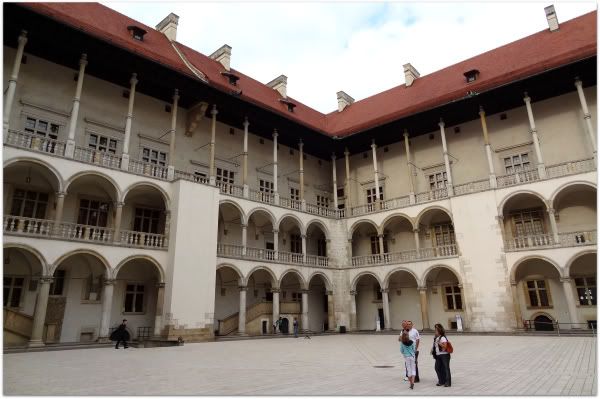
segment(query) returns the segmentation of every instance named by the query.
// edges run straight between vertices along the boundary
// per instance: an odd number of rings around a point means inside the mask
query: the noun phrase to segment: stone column
[[[75,146],[75,135],[81,96],[85,68],[88,62],[87,59],[87,55],[83,53],[79,62],[80,67],[78,77],[75,95],[73,99],[73,104],[69,122],[68,137],[65,152],[65,157],[73,158],[74,154]]]
[[[274,245],[274,259],[276,260],[278,259],[279,243],[278,235],[278,231],[277,229],[273,229]]]
[[[524,94],[524,100],[526,107],[527,112],[530,126],[530,133],[531,133],[537,160],[538,164],[537,167],[540,178],[546,178],[546,171],[539,142],[538,136],[533,115],[531,105],[531,100],[526,91]]]
[[[346,198],[345,203],[345,207],[347,210],[347,216],[350,216],[350,210],[352,202],[351,201],[350,173],[349,152],[349,151],[346,147],[344,152],[345,160],[345,170],[346,174],[345,185],[345,194]]]
[[[115,280],[113,279],[108,279],[104,281],[102,297],[102,307],[101,322],[98,341],[103,342],[109,342],[109,329],[110,325],[113,296]]]
[[[175,153],[176,131],[178,101],[180,97],[178,93],[178,89],[174,90],[172,110],[171,116],[170,140],[169,153],[168,179],[172,181],[174,178],[174,170],[175,172],[174,163]],[[211,148],[215,149],[214,148],[214,140],[211,144]]]
[[[133,73],[130,82],[130,88],[128,106],[128,110],[126,119],[125,132],[121,165],[121,169],[127,171],[130,159],[129,150],[132,122],[134,101],[135,95],[136,86],[138,82],[136,73]]]
[[[280,196],[278,189],[278,149],[277,151],[278,143],[278,134],[277,129],[274,129],[272,137],[273,137],[273,181],[274,201],[275,205],[278,205]]]
[[[243,224],[241,225],[242,229],[242,255],[245,256],[247,252],[247,224]]]
[[[307,249],[307,238],[306,234],[301,234],[301,236],[302,244],[301,242],[302,248],[302,254],[303,262],[306,262]]]
[[[490,188],[496,188],[497,186],[496,176],[495,174],[492,156],[491,149],[489,142],[489,139],[485,114],[483,107],[481,107],[479,112],[482,128],[484,139],[484,143],[489,170]]]
[[[403,133],[406,153],[407,159],[407,166],[409,182],[410,189],[409,198],[409,204],[415,204],[416,202],[415,192],[415,188],[413,180],[413,167],[412,165],[409,144],[409,133],[405,128]]]
[[[335,317],[334,298],[333,291],[328,291],[326,292],[327,298],[327,302],[328,308],[327,306],[328,322],[328,331],[334,331],[336,330],[335,321]]]
[[[428,314],[427,291],[427,287],[418,287],[419,294],[420,298],[420,302],[422,321],[423,329],[426,330],[430,330],[429,318]]]
[[[555,214],[555,209],[551,208],[547,209],[548,216],[550,223],[553,236],[554,244],[557,244],[556,245],[560,243],[560,239],[556,223]]]
[[[389,298],[388,294],[389,290],[388,288],[381,290],[382,294],[382,298],[384,315],[384,330],[389,331],[387,330],[391,330],[391,322],[390,313],[389,302]]]
[[[245,331],[246,321],[246,296],[247,286],[239,286],[240,292],[239,314],[238,321],[238,335],[246,335]]]
[[[39,279],[40,287],[34,313],[32,331],[28,346],[31,347],[39,347],[44,346],[43,340],[42,340],[47,308],[50,285],[52,281],[52,277],[48,276],[44,276]]]
[[[216,117],[218,113],[216,105],[214,103],[211,112],[212,119],[211,122],[211,135],[210,148],[209,171],[209,185],[216,185],[215,168],[215,147],[216,125]]]
[[[356,331],[357,329],[357,322],[356,305],[356,301],[357,291],[353,290],[349,292],[351,297],[350,300],[350,331]]]
[[[380,209],[381,207],[380,193],[379,184],[379,177],[376,152],[377,148],[375,141],[374,139],[371,144],[374,169],[374,178],[376,197],[375,205],[375,209]]]
[[[580,101],[588,134],[592,145],[592,149],[595,163],[597,160],[596,134],[591,122],[591,115],[589,111],[584,93],[582,87],[582,81],[578,78],[576,78],[575,83]]]
[[[420,244],[419,229],[417,228],[413,229],[413,230],[415,241],[417,253],[420,251]]]
[[[155,315],[154,332],[154,336],[160,336],[162,329],[162,320],[164,301],[165,282],[161,282],[157,284],[157,302]]]
[[[331,157],[332,161],[332,175],[333,189],[333,193],[334,209],[337,210],[338,208],[337,184],[336,161],[336,156],[334,152]]]
[[[516,321],[516,328],[520,330],[523,326],[523,321],[522,317],[521,308],[519,301],[517,289],[517,282],[515,281],[510,281],[512,298],[514,310]]]
[[[566,301],[567,301],[569,317],[572,324],[571,329],[577,329],[581,327],[576,323],[579,323],[579,319],[577,311],[576,302],[571,282],[571,278],[566,277],[561,277],[560,280],[563,286],[564,293]]]
[[[299,145],[299,177],[300,193],[301,209],[302,211],[306,211],[306,204],[304,194],[304,175],[303,160],[304,156],[303,149],[303,145],[304,145],[301,139],[300,138]]]
[[[273,304],[272,302],[273,310],[273,322],[274,322],[279,319],[280,308],[279,297],[280,289],[278,288],[272,288],[271,290],[273,294]]]
[[[378,234],[378,241],[380,253],[380,255],[384,256],[382,255],[385,253],[384,248],[384,235],[382,234]]]
[[[124,202],[119,201],[115,203],[115,210],[114,227],[114,231],[113,242],[117,242],[121,241],[120,232],[121,228],[122,212],[124,204]]]
[[[60,230],[60,224],[62,223],[62,219],[64,207],[64,201],[66,193],[64,192],[57,192],[55,193],[56,197],[56,209],[54,223],[54,228],[53,230],[56,235]]]
[[[448,196],[454,196],[453,187],[452,176],[448,153],[446,138],[445,133],[445,123],[441,118],[439,124],[442,143],[445,168],[447,176],[447,188]]]
[[[5,99],[3,119],[3,127],[4,141],[6,142],[8,135],[10,116],[14,99],[18,77],[25,45],[27,42],[27,30],[21,30],[18,40],[18,44],[17,51],[13,65],[12,71],[9,80]]]
[[[167,210],[164,211],[165,216],[165,220],[164,233],[166,239],[164,245],[166,247],[168,247],[168,240],[170,236],[171,213],[171,211],[167,209]]]
[[[302,289],[302,313],[301,317],[302,329],[304,331],[308,331],[310,330],[309,326],[308,305],[308,290],[304,289],[303,291]]]
[[[243,150],[243,194],[244,198],[249,198],[249,188],[247,176],[248,176],[248,130],[249,124],[248,119],[246,116],[243,123],[244,127]]]

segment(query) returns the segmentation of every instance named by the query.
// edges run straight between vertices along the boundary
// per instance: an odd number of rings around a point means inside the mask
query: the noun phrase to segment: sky
[[[282,74],[288,76],[287,95],[323,113],[337,111],[337,92],[342,90],[358,101],[404,83],[403,65],[410,62],[423,76],[495,48],[548,28],[544,8],[553,3],[560,23],[596,9],[596,1],[547,2],[459,2],[250,2],[103,2],[103,4],[147,25],[153,27],[171,12],[180,16],[176,40],[208,56],[225,43],[232,47],[231,67],[263,83],[267,83]]]

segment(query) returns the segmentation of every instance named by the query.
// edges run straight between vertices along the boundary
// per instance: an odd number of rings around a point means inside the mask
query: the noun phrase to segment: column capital
[[[484,106],[479,106],[479,115],[481,116],[485,116],[485,111],[483,107]]]
[[[377,147],[377,146],[374,139],[373,139],[371,144],[371,148],[374,149],[378,148]]]
[[[303,139],[299,139],[299,140],[298,144],[301,151],[302,151],[303,146],[304,144],[302,140]]]
[[[571,283],[572,279],[569,277],[560,277],[559,279],[561,283]]]
[[[438,124],[438,125],[440,128],[444,128],[445,127],[445,123],[443,119],[444,118],[440,118],[440,120]]]
[[[103,285],[107,286],[111,285],[115,285],[116,283],[116,279],[107,279],[103,281]]]
[[[300,290],[303,295],[305,294],[308,295],[309,291],[308,289],[302,289]]]
[[[49,284],[53,282],[54,281],[54,277],[52,276],[41,276],[39,279],[40,284]]]
[[[238,287],[240,291],[247,291],[248,287],[246,286],[241,285],[239,286]]]
[[[211,114],[214,118],[218,113],[218,112],[216,104],[213,104],[213,106],[211,110]]]
[[[421,230],[417,227],[418,228],[413,228],[413,233],[419,233],[420,231]]]
[[[307,235],[305,234],[301,234],[301,239],[306,239],[307,237]]]
[[[273,229],[272,232],[274,234],[278,234],[279,232],[279,230],[277,229]]]
[[[272,135],[273,138],[277,138],[278,137],[278,133],[277,129],[274,129]]]
[[[549,207],[548,209],[547,207],[547,213],[550,215],[554,215],[556,211],[554,208]]]
[[[345,157],[348,157],[350,153],[347,147],[344,148],[344,153]]]
[[[333,295],[333,291],[331,290],[327,290],[326,293],[327,296],[331,296]]]
[[[383,288],[385,289],[381,289],[381,293],[383,294],[383,293],[387,294],[389,292],[389,288]]]
[[[133,87],[134,86],[138,83],[137,74],[138,73],[132,73],[131,80],[130,78],[130,83]]]
[[[357,295],[357,291],[355,290],[351,290],[350,293],[351,296],[355,296]]]
[[[425,286],[420,286],[422,287],[418,287],[417,289],[419,292],[420,293],[421,293],[425,294],[427,291],[427,287]]]
[[[280,288],[271,288],[271,292],[274,293],[279,293],[281,292]]]
[[[575,77],[575,81],[574,83],[576,87],[580,87],[582,86],[582,82],[579,77]]]
[[[248,224],[249,223],[241,223],[241,225],[242,229],[243,229],[247,228]]]
[[[65,197],[67,193],[64,191],[59,191],[55,192],[55,194],[57,197],[63,197],[63,198]]]
[[[18,38],[18,43],[24,45],[26,44],[28,39],[27,36],[27,30],[21,30],[21,31]]]
[[[517,281],[512,279],[510,280],[510,284],[511,286],[515,286],[517,285]]]
[[[403,135],[405,139],[408,139],[409,135],[409,134],[407,129],[404,129],[403,131]]]
[[[248,118],[247,116],[245,117],[244,118],[243,126],[246,128],[248,127],[250,123],[249,124]]]
[[[178,89],[176,88],[175,90],[174,88],[173,101],[176,102],[180,99],[178,98],[180,98]]]
[[[524,92],[524,97],[523,99],[525,103],[529,103],[531,100],[530,96],[529,98],[528,92]]]
[[[88,64],[87,58],[87,54],[86,53],[82,53],[79,63],[80,66],[84,66]]]
[[[165,288],[166,284],[167,283],[161,282],[160,282],[156,284],[156,287],[160,289],[161,288]]]
[[[337,158],[336,154],[334,153],[336,152],[332,153],[331,158],[333,162],[335,162]]]
[[[116,208],[121,207],[121,208],[126,204],[123,201],[115,201],[114,203]]]
[[[533,135],[537,134],[537,129],[529,129],[529,132]]]

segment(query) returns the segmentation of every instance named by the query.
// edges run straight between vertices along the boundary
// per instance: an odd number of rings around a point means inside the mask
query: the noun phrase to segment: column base
[[[490,174],[489,178],[490,182],[490,188],[497,188],[497,184],[496,175],[494,174]]]
[[[280,203],[280,197],[278,192],[275,192],[274,195],[274,205],[279,205]]]
[[[214,186],[216,185],[216,178],[214,176],[210,176],[209,179],[209,185]]]
[[[454,196],[454,192],[453,185],[447,185],[447,193],[448,197],[450,197]]]
[[[409,195],[409,204],[415,204],[416,202],[416,197],[414,192],[410,192]]]
[[[27,346],[31,348],[44,347],[45,345],[45,343],[41,340],[33,340],[29,341]]]
[[[74,157],[75,141],[71,139],[68,139],[66,144],[65,151],[65,157],[69,158],[73,158]]]
[[[537,165],[538,172],[540,179],[545,179],[546,177],[546,169],[544,164],[542,163],[541,163]]]
[[[167,171],[167,178],[169,181],[173,181],[174,179],[174,174],[175,170],[173,165],[169,165]]]
[[[303,198],[301,201],[301,210],[304,212],[306,212],[306,202]]]
[[[121,170],[128,171],[129,169],[129,162],[130,158],[129,154],[124,153],[121,157]]]
[[[248,197],[249,199],[249,186],[246,184],[244,184],[243,187],[243,197],[247,199]]]

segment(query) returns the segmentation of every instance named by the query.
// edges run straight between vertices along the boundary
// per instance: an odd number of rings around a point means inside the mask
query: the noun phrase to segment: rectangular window
[[[337,190],[337,194],[338,198],[341,198],[345,196],[344,188],[338,188]]]
[[[326,247],[326,240],[324,239],[318,239],[317,242],[317,255],[319,256],[326,257],[327,250]]]
[[[167,153],[149,148],[143,147],[142,150],[142,161],[148,163],[160,166],[167,166]]]
[[[434,246],[438,247],[441,246],[452,245],[456,243],[455,238],[454,230],[452,224],[439,224],[433,226],[434,234]]]
[[[300,199],[299,193],[299,189],[291,187],[290,188],[290,199],[292,200],[299,201]]]
[[[430,190],[433,190],[441,188],[445,188],[447,184],[447,173],[445,172],[438,172],[440,173],[436,173],[429,175],[429,182]]]
[[[527,210],[525,211],[520,211],[511,213],[513,221],[514,227],[514,232],[516,237],[519,237],[544,234],[544,226],[542,221],[541,212],[540,210]]]
[[[134,222],[133,231],[149,233],[158,234],[158,227],[161,214],[161,210],[141,208],[136,208]]]
[[[44,219],[46,215],[46,211],[48,203],[48,194],[40,192],[21,190],[23,189],[15,189],[12,200],[11,215],[31,218]]]
[[[116,154],[117,148],[117,140],[112,138],[107,137],[97,134],[90,134],[88,141],[88,147],[100,152],[106,152],[112,154]]]
[[[318,195],[317,196],[317,206],[329,208],[329,198],[324,196]]]
[[[461,294],[460,287],[452,285],[454,286],[443,286],[446,304],[446,310],[462,310],[462,299]]]
[[[547,284],[546,280],[526,280],[526,288],[528,296],[529,304],[532,307],[546,307],[550,306],[549,295]]]
[[[16,308],[20,307],[21,298],[24,287],[25,277],[16,277],[4,276],[4,298],[3,306],[7,307]]]
[[[85,225],[101,227],[106,227],[108,219],[109,204],[110,203],[96,200],[81,199],[77,223]]]
[[[64,283],[66,275],[66,271],[64,270],[56,270],[54,274],[54,277],[49,290],[49,295],[59,296],[63,296]]]
[[[125,303],[124,308],[125,308],[124,312],[129,313],[142,313],[144,310],[144,285],[134,283],[130,283],[126,285]]]
[[[25,124],[24,131],[30,133],[47,138],[54,140],[57,140],[59,131],[59,125],[54,123],[30,117],[27,117]]]
[[[273,182],[265,180],[260,179],[259,182],[259,191],[262,192],[269,194],[273,194],[274,190],[274,186]]]
[[[294,234],[290,235],[290,252],[295,253],[302,253],[302,241],[300,235],[297,235]]]
[[[596,293],[597,295],[596,278],[594,277],[575,277],[575,283],[580,306],[581,305],[586,306],[596,306],[597,302]]]
[[[528,153],[522,153],[524,154],[519,154],[507,157],[504,158],[504,162],[505,170],[506,174],[512,174],[523,171],[531,169],[531,165],[528,157]]]
[[[368,204],[377,202],[376,199],[376,188],[366,189],[367,193],[367,202]],[[379,187],[380,200],[383,201],[384,194],[383,191],[383,187]]]
[[[225,169],[217,168],[216,181],[218,182],[222,182],[228,184],[234,184],[234,172]]]
[[[95,276],[92,273],[87,279],[83,295],[83,300],[96,301],[101,301],[101,296],[103,285],[104,280],[103,275],[99,275]]]
[[[379,238],[377,235],[373,235],[372,237],[371,235],[371,252],[373,255],[378,254],[380,254]],[[387,238],[384,234],[383,241],[384,253],[388,253],[388,245]]]

